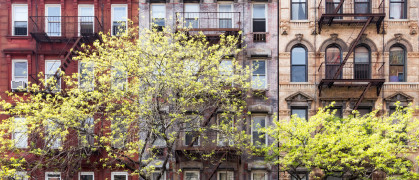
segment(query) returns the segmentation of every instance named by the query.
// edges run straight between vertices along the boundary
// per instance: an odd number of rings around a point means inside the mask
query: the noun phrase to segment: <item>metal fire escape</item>
[[[383,0],[373,8],[371,8],[371,0],[364,5],[368,7],[368,11],[357,10],[356,4],[345,3],[345,0],[340,0],[339,4],[332,0],[321,0],[318,8],[320,17],[318,21],[319,32],[321,32],[323,25],[342,24],[348,24],[363,25],[353,43],[351,44],[347,53],[343,60],[339,64],[337,69],[333,69],[328,72],[326,62],[322,63],[319,68],[320,72],[324,64],[325,72],[318,86],[320,97],[323,88],[326,87],[330,88],[338,83],[341,86],[361,86],[364,88],[360,96],[352,109],[356,110],[364,98],[368,90],[374,85],[377,89],[377,97],[380,92],[385,80],[383,76],[384,74],[384,62],[377,62],[370,66],[376,70],[375,75],[356,77],[355,72],[356,64],[347,62],[349,58],[354,51],[366,29],[371,24],[375,24],[377,33],[383,31],[382,27],[385,16],[385,1]],[[345,68],[352,69],[350,75],[344,74],[342,78],[342,73]],[[325,6],[321,3],[325,3]]]

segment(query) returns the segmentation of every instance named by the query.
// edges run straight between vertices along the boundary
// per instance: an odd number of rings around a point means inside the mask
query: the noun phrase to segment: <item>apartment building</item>
[[[17,91],[30,83],[41,84],[42,79],[38,79],[37,74],[42,72],[48,77],[54,76],[58,69],[67,73],[81,72],[84,65],[72,60],[76,50],[80,50],[83,43],[90,44],[100,38],[98,32],[105,32],[115,36],[120,29],[126,28],[128,18],[133,21],[133,25],[142,28],[151,28],[152,23],[156,24],[158,28],[171,27],[173,31],[182,30],[177,28],[181,26],[190,26],[190,34],[201,32],[208,36],[211,43],[217,43],[221,34],[240,36],[243,41],[239,46],[247,48],[239,54],[233,55],[244,65],[258,67],[253,73],[252,79],[263,82],[253,86],[254,91],[265,96],[254,96],[248,99],[248,110],[252,114],[247,116],[247,125],[241,128],[254,137],[252,141],[266,144],[272,142],[267,138],[260,138],[256,127],[272,125],[273,115],[277,110],[277,67],[278,23],[277,14],[278,1],[262,0],[254,1],[204,0],[200,1],[192,0],[169,0],[165,1],[159,0],[140,1],[126,0],[75,0],[71,1],[63,0],[3,0],[0,5],[4,10],[0,12],[1,21],[0,34],[1,65],[0,86],[1,97],[10,100],[4,92],[9,91],[22,96],[24,92]],[[186,133],[184,138],[179,140],[175,154],[161,179],[186,180],[208,179],[269,180],[278,178],[277,168],[271,164],[265,163],[263,157],[253,157],[248,154],[235,154],[236,150],[227,148],[225,144],[217,143],[210,147],[200,145],[198,140],[193,147],[186,146],[191,139]],[[126,169],[114,170],[99,168],[94,168],[87,163],[81,165],[80,172],[69,177],[76,179],[104,179],[121,180],[138,179],[138,176],[130,176]],[[219,159],[219,164],[203,160],[189,159],[183,152],[207,151],[211,149],[217,152],[214,157]],[[45,171],[38,171],[30,175],[38,179],[52,180],[65,178],[63,172],[52,171],[46,167]],[[65,85],[60,80],[58,89],[64,89]],[[219,120],[215,117],[210,123],[215,123]],[[16,144],[24,148],[28,144]],[[26,172],[19,172],[21,176]],[[158,177],[153,174],[152,178]]]
[[[290,0],[288,1],[280,1],[279,8],[279,61],[279,78],[278,82],[279,100],[279,118],[285,119],[294,114],[303,118],[308,118],[316,113],[317,109],[335,102],[333,109],[338,117],[346,117],[351,114],[352,110],[358,110],[361,115],[377,109],[380,115],[393,112],[395,108],[395,102],[400,101],[400,106],[407,106],[410,102],[417,107],[419,73],[417,69],[419,60],[418,43],[418,1],[410,0],[348,0],[344,1],[334,0]],[[413,116],[418,117],[417,111]]]

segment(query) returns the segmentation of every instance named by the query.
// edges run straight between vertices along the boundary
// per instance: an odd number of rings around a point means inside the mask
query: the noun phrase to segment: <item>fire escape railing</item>
[[[384,68],[385,62],[358,63],[351,62],[347,62],[343,65],[341,71],[335,79],[335,75],[337,71],[342,64],[341,63],[327,62],[322,62],[318,69],[318,74],[320,75],[320,79],[325,80],[349,80],[358,81],[374,79],[384,79]]]
[[[96,16],[30,16],[29,27],[31,28],[30,33],[36,40],[45,41],[52,38],[55,39],[66,39],[84,36],[90,36],[94,35],[103,30],[103,26],[99,20]]]
[[[188,31],[201,31],[205,34],[217,34],[217,32],[237,31],[241,31],[241,12],[176,12],[176,30],[180,30],[184,28],[188,28]]]

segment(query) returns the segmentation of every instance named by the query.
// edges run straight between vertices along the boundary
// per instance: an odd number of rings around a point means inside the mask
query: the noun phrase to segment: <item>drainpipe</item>
[[[314,16],[315,25],[314,40],[314,48],[313,53],[314,51],[315,67],[315,73],[314,80],[315,90],[314,101],[315,99],[314,108],[316,111],[317,107],[317,88],[317,69],[318,71],[317,64],[317,58],[318,60],[317,53],[317,20],[317,0],[315,0],[314,3],[314,11],[315,9]]]
[[[277,94],[277,121],[279,122],[279,87],[279,44],[280,26],[280,2],[281,1],[277,0],[277,35],[277,53],[276,51],[277,59]],[[280,169],[278,164],[277,169],[277,176],[278,180],[280,180]],[[277,147],[279,150],[279,140],[277,143]],[[279,154],[278,156],[278,163],[279,161]]]

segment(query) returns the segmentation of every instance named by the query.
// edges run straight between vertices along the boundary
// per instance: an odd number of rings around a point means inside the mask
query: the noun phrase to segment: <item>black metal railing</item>
[[[337,79],[384,79],[384,62],[361,63],[347,62],[343,65],[341,72],[341,73]],[[320,76],[320,80],[325,79],[334,79],[334,77],[337,71],[341,65],[341,63],[334,63],[322,62],[319,67],[318,70]]]
[[[177,29],[189,28],[189,31],[218,32],[229,31],[238,31],[241,29],[240,12],[176,12],[176,25]]]
[[[69,38],[83,36],[87,36],[103,31],[103,26],[100,22],[96,16],[30,16],[29,26],[31,29],[30,34],[45,34],[50,37],[62,37]]]
[[[318,17],[321,18],[323,14],[324,15],[337,15],[333,18],[337,19],[350,20],[364,20],[368,18],[370,14],[385,14],[385,2],[384,0],[380,1],[373,1],[371,0],[367,2],[355,2],[351,0],[348,0],[344,1],[341,7],[337,13],[335,13],[335,8],[338,7],[338,6],[340,2],[336,2],[332,0],[320,0],[320,1],[318,5]],[[338,16],[341,15],[343,16]]]

